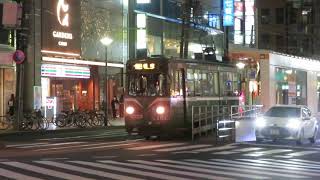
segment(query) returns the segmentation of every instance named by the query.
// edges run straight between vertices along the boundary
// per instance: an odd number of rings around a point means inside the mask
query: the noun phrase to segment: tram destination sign
[[[154,70],[156,68],[156,64],[154,63],[137,63],[133,65],[133,68],[136,70]]]
[[[81,34],[80,28],[81,24],[80,15],[80,0],[46,0],[42,2],[42,50],[47,51],[63,53],[67,53],[80,54],[80,32]]]

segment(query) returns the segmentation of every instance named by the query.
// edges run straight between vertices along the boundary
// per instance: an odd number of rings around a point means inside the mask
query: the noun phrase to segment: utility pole
[[[180,50],[180,58],[187,58],[188,56],[188,51],[189,37],[190,33],[189,30],[190,28],[191,12],[193,1],[194,0],[184,0],[183,4],[182,5],[182,26],[181,33]]]
[[[28,33],[29,33],[28,29],[29,21],[29,17],[27,17],[27,10],[31,8],[30,7],[26,1],[18,0],[17,1],[18,4],[19,2],[22,6],[21,26],[17,31],[17,50],[21,50],[25,53],[25,57],[27,57],[27,53],[28,39]],[[16,113],[15,111],[16,116],[16,120],[14,124],[14,128],[18,130],[21,129],[19,125],[23,117],[23,102],[24,96],[23,98],[24,78],[24,64],[17,64],[17,75],[16,96]]]

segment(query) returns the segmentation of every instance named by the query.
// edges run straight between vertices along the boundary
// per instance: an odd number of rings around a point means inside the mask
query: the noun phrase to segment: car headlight
[[[156,113],[160,115],[164,114],[165,112],[165,108],[162,106],[158,106],[156,109]]]
[[[130,106],[126,108],[126,113],[130,115],[134,113],[134,111],[135,111],[133,107]]]
[[[296,130],[300,128],[301,122],[299,119],[290,119],[288,123],[287,122],[287,126],[288,128]]]
[[[263,118],[257,118],[255,123],[256,125],[256,127],[261,128],[265,127],[266,125],[266,120]]]

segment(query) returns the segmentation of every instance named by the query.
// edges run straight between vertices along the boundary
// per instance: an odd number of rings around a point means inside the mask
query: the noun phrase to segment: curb
[[[11,136],[32,136],[37,136],[50,135],[66,133],[81,132],[89,132],[99,130],[103,130],[103,129],[107,130],[118,129],[123,129],[124,127],[125,126],[120,126],[106,127],[102,126],[104,127],[88,128],[78,128],[62,129],[54,130],[36,131],[16,131],[0,132],[0,138]]]

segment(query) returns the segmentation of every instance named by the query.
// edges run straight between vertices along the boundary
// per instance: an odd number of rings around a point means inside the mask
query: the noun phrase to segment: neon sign
[[[134,69],[137,70],[151,70],[155,69],[155,64],[153,63],[137,63],[134,65]]]
[[[68,15],[69,8],[69,4],[65,4],[64,0],[59,0],[57,6],[57,17],[60,24],[60,25],[68,27],[69,25],[69,13]],[[61,16],[61,12],[65,13],[64,17],[62,19]]]

